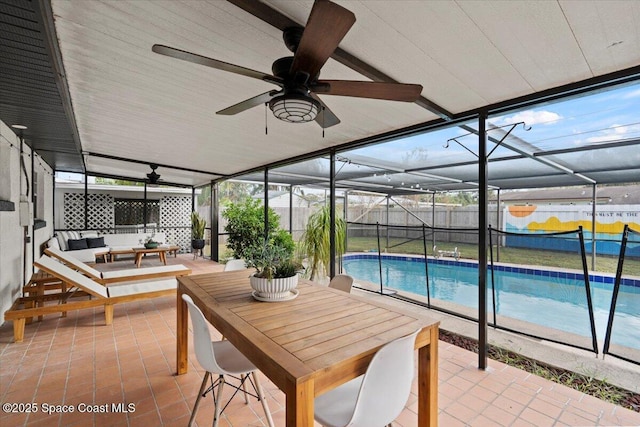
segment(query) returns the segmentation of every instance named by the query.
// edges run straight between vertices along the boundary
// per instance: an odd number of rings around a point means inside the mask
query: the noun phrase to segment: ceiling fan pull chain
[[[268,103],[265,103],[265,135],[268,135],[267,118],[267,107]]]
[[[325,134],[325,107],[323,104],[322,109],[322,137],[324,140]]]

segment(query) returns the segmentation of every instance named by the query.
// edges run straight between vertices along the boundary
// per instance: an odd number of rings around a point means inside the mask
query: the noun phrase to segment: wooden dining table
[[[286,425],[312,427],[314,423],[314,397],[364,373],[370,361],[379,348],[389,342],[420,329],[415,345],[418,355],[418,423],[419,427],[438,426],[438,321],[427,316],[381,302],[374,298],[358,296],[300,279],[297,298],[279,302],[260,302],[253,298],[249,280],[252,269],[178,277],[177,299],[177,374],[186,374],[188,367],[188,310],[181,294],[189,294],[210,323],[233,344],[268,378],[286,395]]]

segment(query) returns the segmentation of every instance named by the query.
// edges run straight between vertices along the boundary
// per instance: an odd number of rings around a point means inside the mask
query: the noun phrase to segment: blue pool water
[[[493,273],[496,292],[496,314],[560,330],[590,338],[590,324],[588,315],[586,294],[582,275],[545,270],[502,267]],[[474,309],[478,309],[477,264],[467,262],[430,259],[428,264],[430,298],[448,301]],[[615,314],[612,336],[612,343],[640,350],[640,282],[626,280],[621,287]],[[427,296],[424,259],[398,256],[383,257],[382,266],[383,286],[390,288],[423,296]],[[598,341],[604,341],[613,287],[611,277],[590,276],[591,293]],[[343,265],[346,272],[354,278],[380,284],[380,275],[377,255],[344,256]],[[487,283],[489,289],[487,295],[489,319],[492,320],[492,305],[491,276],[489,271]]]

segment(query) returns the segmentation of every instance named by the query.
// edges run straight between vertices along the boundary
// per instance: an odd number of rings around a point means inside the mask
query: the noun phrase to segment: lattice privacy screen
[[[64,227],[67,229],[84,229],[85,225],[84,206],[84,193],[64,193]]]
[[[94,194],[88,194],[88,216],[87,229],[95,229],[100,227],[111,228],[115,225],[114,204],[114,199],[112,195],[106,194]]]
[[[165,196],[159,201],[151,201],[148,206],[150,217],[156,217],[159,208],[159,226],[157,231],[165,233],[168,243],[177,245],[181,247],[181,252],[191,252],[191,220],[192,200],[190,196]],[[140,213],[144,205],[142,200],[116,200],[113,195],[95,193],[97,194],[88,194],[88,216],[87,229],[96,230],[102,233],[127,232],[138,232],[138,228],[131,230],[116,230],[116,209],[120,212],[127,211],[129,216],[133,214],[137,218],[136,213]],[[84,215],[84,193],[64,193],[64,228],[72,230],[85,230]],[[153,228],[155,221],[153,223],[147,222],[149,228]],[[130,206],[122,206],[123,202]],[[135,227],[144,222],[140,221]]]
[[[192,209],[192,199],[188,196],[164,196],[160,202],[160,230],[166,233],[168,243],[175,244],[181,247],[183,252],[189,252],[191,249],[191,222],[190,218]]]
[[[112,196],[107,194],[87,194],[87,214],[88,219],[87,224],[87,229],[92,229],[103,228],[107,229],[111,228],[115,225],[114,218],[114,200]],[[67,229],[85,229],[85,218],[84,193],[64,193],[64,227]]]

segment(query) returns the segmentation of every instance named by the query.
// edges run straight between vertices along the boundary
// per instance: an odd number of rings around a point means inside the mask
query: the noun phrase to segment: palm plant
[[[308,259],[309,265],[307,270],[310,271],[310,279],[314,280],[317,275],[328,272],[330,268],[330,241],[331,219],[329,206],[325,205],[319,210],[310,216],[304,233],[299,244],[299,248],[302,254]],[[336,255],[340,256],[345,252],[346,224],[343,218],[335,218],[335,233]]]

